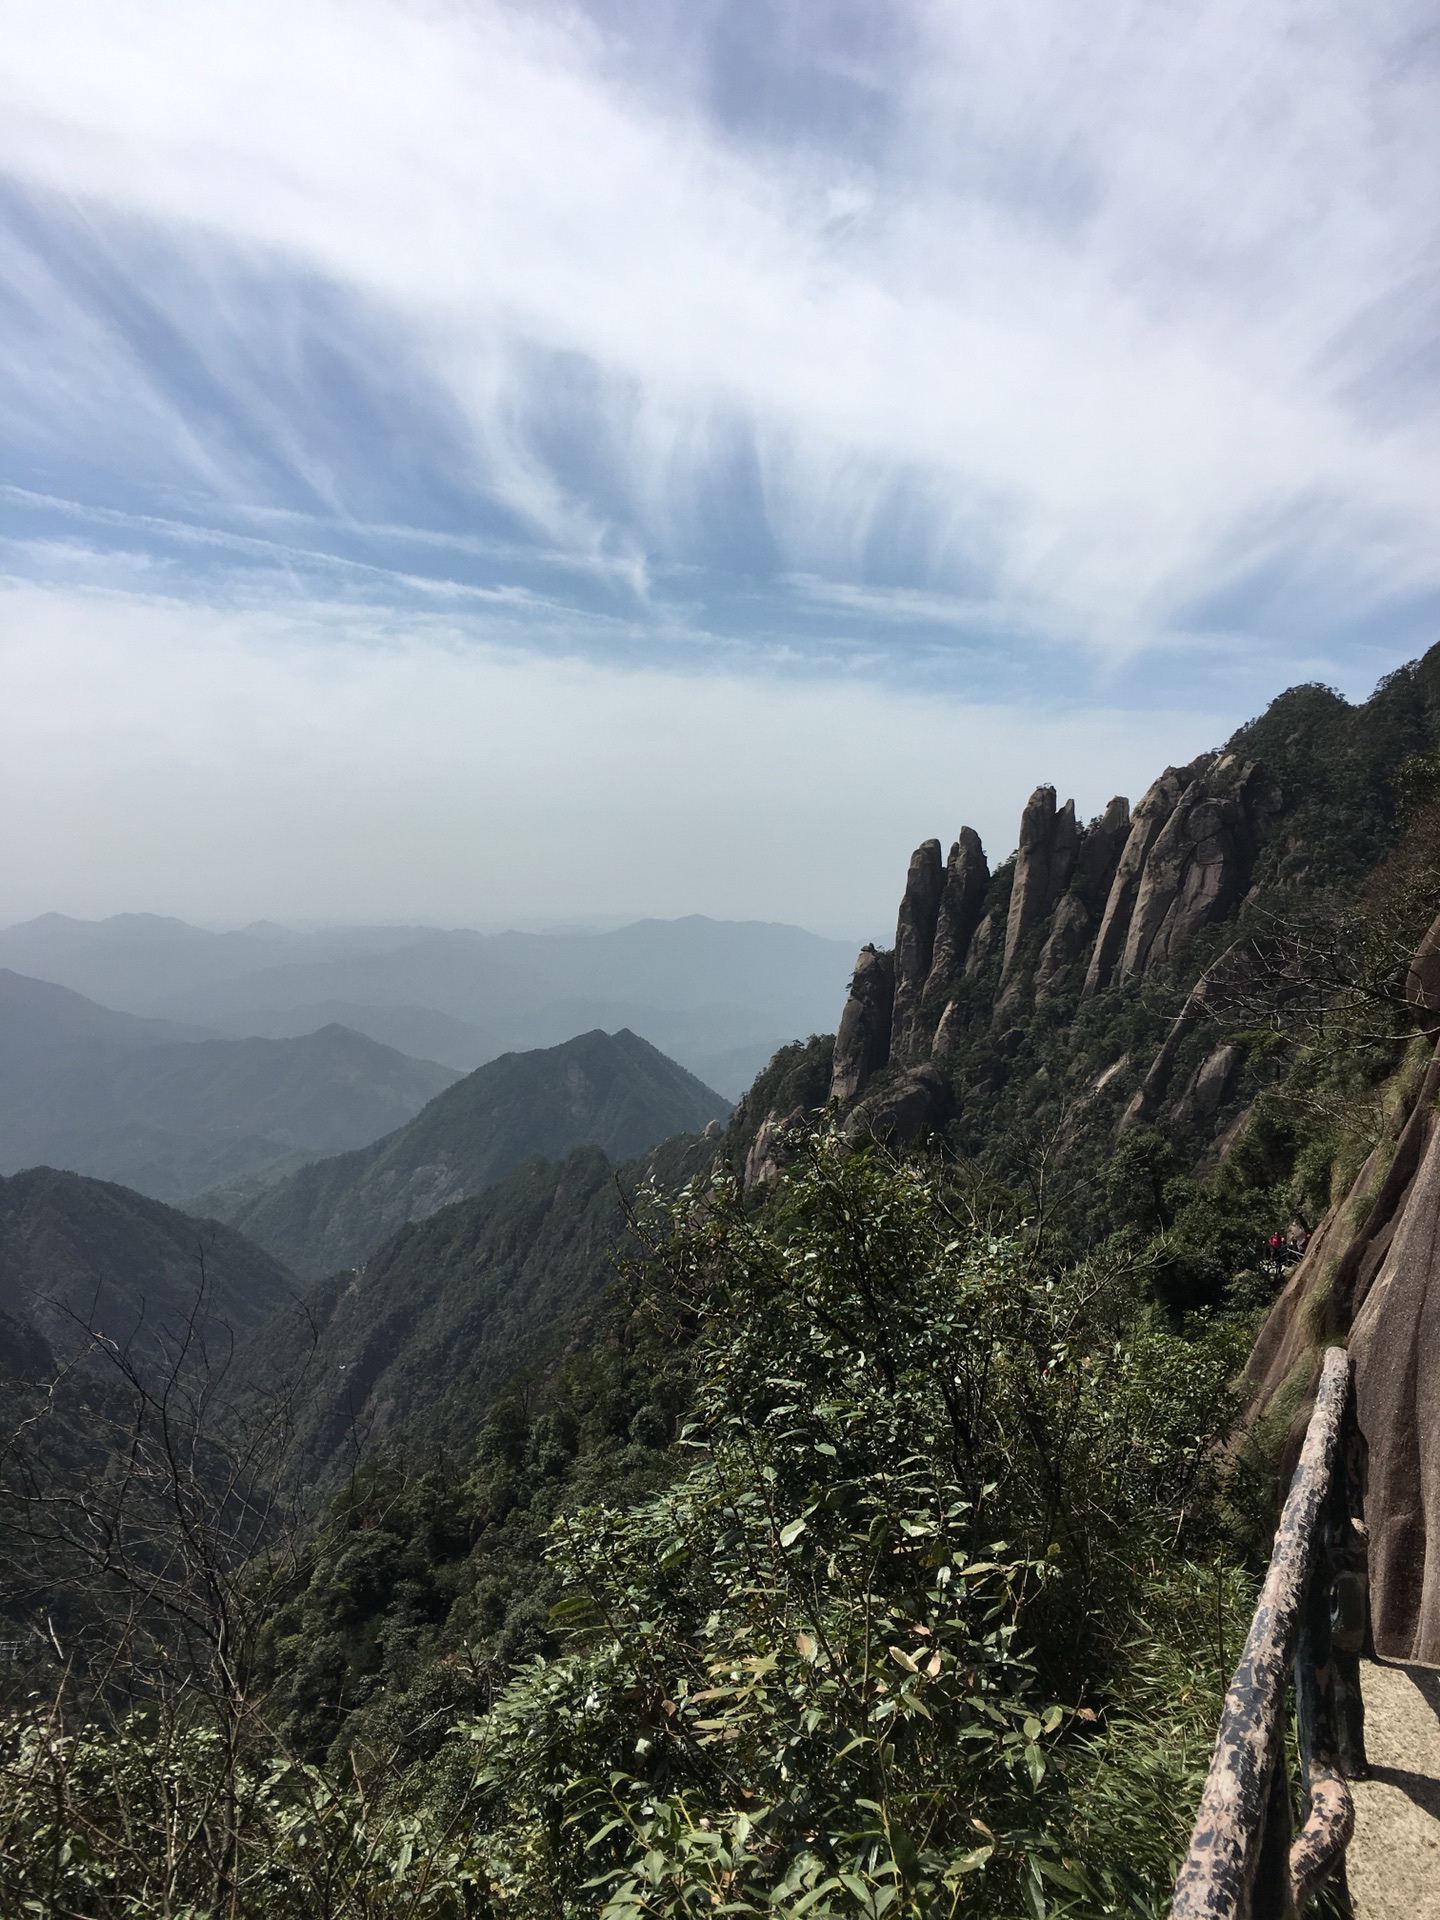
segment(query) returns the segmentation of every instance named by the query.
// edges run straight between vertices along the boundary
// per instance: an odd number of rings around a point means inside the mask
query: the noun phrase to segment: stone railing
[[[1325,1357],[1316,1403],[1281,1518],[1268,1571],[1239,1666],[1225,1699],[1219,1733],[1188,1854],[1177,1879],[1171,1920],[1291,1920],[1324,1880],[1347,1912],[1344,1855],[1354,1826],[1354,1807],[1347,1783],[1366,1772],[1359,1663],[1367,1631],[1366,1542],[1362,1510],[1363,1442],[1356,1428],[1350,1360],[1343,1349],[1333,1347]],[[1300,1831],[1293,1839],[1294,1804],[1286,1744],[1286,1703],[1291,1665],[1294,1669],[1297,1743],[1306,1804]]]

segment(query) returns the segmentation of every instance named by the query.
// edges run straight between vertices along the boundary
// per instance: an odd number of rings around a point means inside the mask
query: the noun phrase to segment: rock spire
[[[924,1032],[921,1000],[931,969],[945,878],[938,839],[924,841],[912,856],[898,916],[894,952],[894,994],[890,1057],[903,1062],[929,1053],[929,1035]]]
[[[1038,786],[1024,807],[1008,896],[991,872],[978,834],[963,826],[942,868],[940,841],[926,840],[911,857],[891,951],[865,946],[857,959],[835,1046],[830,1097],[853,1115],[876,1074],[891,1071],[866,1108],[903,1131],[923,1109],[935,1117],[943,1104],[929,1063],[948,1060],[974,1024],[1018,1035],[1031,1010],[1078,986],[1084,998],[1173,960],[1203,927],[1231,914],[1250,884],[1257,852],[1282,802],[1276,782],[1261,764],[1205,754],[1185,768],[1167,768],[1133,810],[1118,796],[1085,828],[1078,823],[1073,800],[1059,806],[1053,786]],[[1223,1086],[1222,1061],[1190,1091],[1198,1108]]]

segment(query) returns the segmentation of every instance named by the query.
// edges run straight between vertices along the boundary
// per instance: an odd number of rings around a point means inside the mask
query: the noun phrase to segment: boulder
[[[894,954],[866,944],[859,953],[836,1038],[829,1098],[847,1106],[860,1095],[871,1076],[889,1062],[894,994]]]
[[[900,1061],[928,1053],[930,1036],[922,1020],[922,997],[931,969],[945,879],[939,840],[929,839],[912,854],[898,917],[894,953],[894,987],[890,1058]]]
[[[856,1144],[871,1141],[897,1146],[910,1143],[926,1131],[939,1127],[949,1118],[952,1108],[951,1092],[944,1075],[932,1065],[926,1064],[913,1068],[860,1102],[849,1116],[845,1127],[846,1137]]]

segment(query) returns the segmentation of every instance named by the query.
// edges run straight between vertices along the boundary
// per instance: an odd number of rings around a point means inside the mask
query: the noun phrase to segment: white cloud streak
[[[904,849],[967,818],[1001,856],[1029,788],[1049,778],[1089,812],[1219,738],[1285,680],[1319,673],[1355,692],[1414,647],[1415,611],[1440,593],[1440,246],[1434,220],[1440,116],[1433,10],[1398,0],[1350,10],[1323,1],[915,0],[888,10],[884,57],[824,41],[832,10],[781,0],[786,54],[839,89],[826,111],[743,113],[698,11],[676,0],[642,58],[610,0],[575,9],[452,0],[2,0],[0,174],[16,224],[0,268],[0,442],[9,443],[10,567],[44,583],[0,591],[6,844],[0,914],[146,907],[204,917],[519,918],[621,912],[758,914],[883,935]],[[1138,660],[1172,687],[1204,667],[1226,697],[1057,714],[1057,698]],[[947,647],[980,693],[1007,649],[1030,675],[1035,711],[960,697],[937,663]],[[88,457],[100,479],[81,513],[46,498]],[[734,604],[705,599],[729,565]]]
[[[412,375],[450,398],[476,475],[555,546],[624,563],[643,601],[651,548],[685,549],[727,420],[751,435],[764,512],[785,570],[858,583],[901,501],[912,590],[984,599],[998,627],[1082,644],[1104,661],[1183,631],[1197,602],[1264,569],[1294,572],[1301,592],[1360,621],[1440,588],[1440,464],[1435,383],[1418,358],[1433,335],[1439,275],[1431,198],[1440,133],[1434,49],[1424,8],[1214,0],[1193,8],[1048,0],[914,6],[909,59],[883,74],[895,132],[876,162],[815,138],[769,145],[721,125],[671,78],[626,73],[613,39],[571,12],[387,0],[7,0],[0,166],[33,187],[150,224],[203,263],[212,249],[273,275],[318,276],[386,319],[390,353],[369,342],[366,376],[378,386]],[[545,451],[555,354],[588,368],[587,427],[610,451],[625,516],[567,483]],[[223,285],[207,318],[201,285],[147,288],[255,414],[278,411],[266,385],[294,369],[254,367],[226,321]],[[311,458],[300,421],[286,451],[320,497],[345,512],[344,482]],[[108,383],[159,434],[167,412],[132,365]],[[189,445],[190,422],[169,422],[181,459],[212,487],[216,449]],[[94,315],[62,316],[98,355]],[[230,473],[234,499],[252,497],[248,475]]]

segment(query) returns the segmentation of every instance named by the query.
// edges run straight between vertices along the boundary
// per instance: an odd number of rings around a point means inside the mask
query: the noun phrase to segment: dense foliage
[[[218,1719],[181,1693],[105,1728],[40,1709],[16,1723],[5,1766],[4,1889],[44,1911],[422,1912],[676,1914],[715,1909],[842,1914],[1158,1910],[1225,1666],[1212,1607],[1236,1645],[1245,1586],[1202,1567],[1217,1525],[1206,1473],[1247,1329],[1226,1318],[1169,1332],[1148,1306],[1144,1271],[1127,1258],[1058,1271],[1037,1255],[1033,1232],[998,1231],[992,1198],[939,1167],[852,1152],[817,1137],[760,1213],[724,1183],[656,1218],[619,1303],[610,1341],[539,1391],[517,1382],[462,1472],[439,1463],[408,1481],[377,1467],[352,1488],[266,1618],[244,1713]],[[1135,1764],[1120,1728],[1159,1691],[1176,1737]]]
[[[214,1221],[201,1221],[120,1185],[42,1166],[0,1180],[0,1311],[28,1320],[62,1357],[84,1341],[85,1324],[94,1322],[122,1341],[143,1328],[145,1337],[188,1316],[203,1269],[205,1318],[217,1329],[223,1325],[231,1339],[252,1329],[281,1305],[294,1283],[284,1266],[232,1229]]]
[[[1123,1691],[1124,1654],[1178,1540],[1203,1533],[1202,1469],[1231,1409],[1226,1385],[1241,1350],[1233,1325],[1172,1335],[1152,1324],[1126,1267],[1045,1275],[1020,1238],[996,1235],[935,1171],[852,1154],[821,1137],[786,1181],[780,1206],[757,1222],[728,1194],[713,1195],[657,1249],[652,1309],[695,1324],[696,1403],[682,1443],[696,1461],[659,1499],[624,1513],[605,1506],[566,1517],[554,1535],[573,1646],[522,1674],[478,1728],[493,1895],[504,1912],[693,1913],[717,1900],[734,1912],[913,1913],[1032,1910],[1115,1882],[1114,1864],[1071,1847],[1067,1761],[1082,1773],[1086,1731]]]

